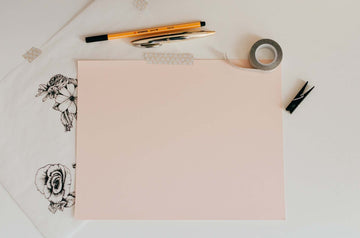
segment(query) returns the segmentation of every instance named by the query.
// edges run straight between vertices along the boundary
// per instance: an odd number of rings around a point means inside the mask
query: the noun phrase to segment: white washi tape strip
[[[30,63],[35,59],[41,54],[41,50],[37,48],[33,47],[31,49],[26,52],[23,56],[26,60]]]
[[[273,40],[269,39],[262,39],[258,41],[251,47],[251,49],[249,55],[249,59],[250,65],[254,68],[244,68],[240,66],[235,64],[228,58],[226,52],[224,55],[225,59],[229,64],[238,68],[250,71],[270,71],[274,69],[281,63],[283,55],[282,50],[279,44]],[[271,50],[274,54],[274,59],[269,63],[262,63],[257,57],[257,52],[264,48],[266,48]]]
[[[145,61],[149,63],[156,64],[166,64],[185,65],[192,65],[193,63],[194,58],[192,54],[188,53],[145,53],[144,56]]]
[[[144,10],[148,4],[148,1],[146,0],[134,0],[133,2],[135,6],[138,10]]]

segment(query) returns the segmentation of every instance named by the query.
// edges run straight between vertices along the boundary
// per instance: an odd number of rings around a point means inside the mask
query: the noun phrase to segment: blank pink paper
[[[284,194],[281,89],[281,68],[266,73],[245,71],[231,66],[221,60],[195,60],[193,65],[157,65],[139,61],[78,61],[78,93],[76,192],[75,218],[80,219],[131,219],[148,220],[152,219],[205,220],[211,219],[222,220],[235,220],[239,219],[254,220],[285,219]]]

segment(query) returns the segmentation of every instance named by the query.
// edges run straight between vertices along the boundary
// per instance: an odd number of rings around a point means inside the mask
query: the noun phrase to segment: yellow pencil
[[[137,36],[148,35],[161,32],[170,32],[174,31],[187,29],[198,28],[206,25],[204,21],[199,21],[195,22],[181,24],[157,27],[144,29],[142,29],[133,31],[116,33],[102,35],[86,37],[85,40],[87,43],[101,41],[111,40],[128,37],[133,37]]]

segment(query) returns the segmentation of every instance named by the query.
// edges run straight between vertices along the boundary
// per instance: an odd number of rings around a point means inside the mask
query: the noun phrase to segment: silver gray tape
[[[274,69],[281,63],[283,55],[282,50],[279,44],[273,40],[269,39],[262,39],[258,41],[251,47],[249,55],[249,61],[252,68],[244,68],[231,62],[228,58],[226,52],[224,55],[226,61],[231,65],[239,68],[242,69],[250,71],[270,71]],[[257,57],[257,52],[263,48],[267,48],[273,52],[274,56],[273,60],[269,63],[264,63],[260,61]]]
[[[279,44],[273,40],[269,39],[262,39],[258,41],[251,47],[251,48],[249,56],[249,60],[252,67],[256,69],[265,70],[265,71],[274,69],[281,63],[283,55],[282,50]],[[266,64],[261,62],[257,59],[256,54],[258,50],[262,49],[263,48],[267,48],[273,51],[274,55],[274,60],[273,58],[272,62]]]

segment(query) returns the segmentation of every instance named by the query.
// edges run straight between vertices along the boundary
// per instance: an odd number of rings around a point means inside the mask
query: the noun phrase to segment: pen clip
[[[150,48],[162,46],[163,43],[167,43],[185,40],[192,39],[194,39],[207,36],[216,33],[213,31],[206,31],[200,30],[202,31],[189,31],[181,32],[166,34],[156,35],[149,37],[144,38],[136,39],[130,42],[135,46],[138,47]]]
[[[133,44],[134,46],[144,48],[154,48],[159,47],[163,44],[157,43],[144,43],[140,44]]]

